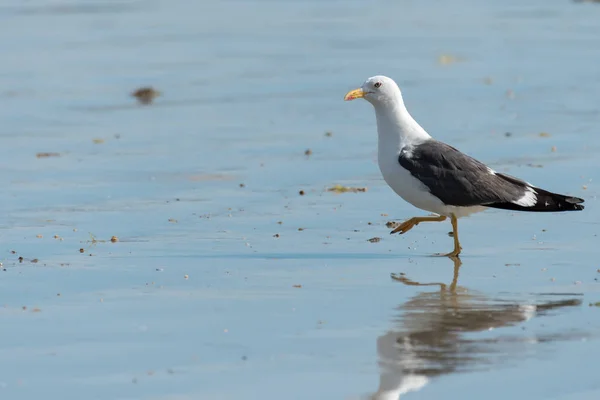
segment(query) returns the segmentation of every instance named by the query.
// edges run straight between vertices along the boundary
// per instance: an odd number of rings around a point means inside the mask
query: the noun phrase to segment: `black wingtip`
[[[584,203],[584,199],[570,196],[567,196],[550,192],[534,187],[531,188],[536,191],[536,203],[531,206],[523,206],[513,203],[499,203],[487,205],[488,207],[518,211],[541,212],[554,212],[577,211],[582,211],[585,207],[582,203]]]
[[[572,204],[577,204],[584,203],[585,200],[581,198],[573,197],[567,197],[566,196],[565,201]]]
[[[575,197],[565,197],[564,200],[565,203],[570,205],[571,206],[573,210],[578,210],[576,211],[582,210],[586,207],[580,203],[584,203],[584,199]]]

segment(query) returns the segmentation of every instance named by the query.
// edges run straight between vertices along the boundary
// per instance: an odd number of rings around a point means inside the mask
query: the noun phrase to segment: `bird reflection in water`
[[[402,317],[395,321],[397,329],[380,336],[377,341],[380,375],[379,389],[369,397],[374,400],[397,400],[404,394],[422,389],[432,378],[442,375],[477,369],[491,364],[500,358],[510,356],[518,346],[560,339],[559,335],[513,336],[491,337],[486,333],[484,338],[476,338],[473,333],[517,325],[534,317],[542,316],[552,310],[581,305],[581,300],[572,297],[556,301],[546,301],[538,304],[514,301],[501,301],[471,292],[457,285],[461,262],[457,257],[454,261],[454,275],[451,283],[421,283],[410,280],[404,274],[392,275],[393,279],[405,285],[416,286],[438,286],[439,290],[420,293],[398,307]]]

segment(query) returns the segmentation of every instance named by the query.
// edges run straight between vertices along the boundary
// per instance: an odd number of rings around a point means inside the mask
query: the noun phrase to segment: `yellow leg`
[[[451,217],[451,222],[453,229],[454,246],[454,250],[453,251],[449,253],[444,255],[445,256],[453,258],[454,257],[458,257],[462,249],[459,242],[458,233],[458,222],[457,218],[453,215]]]
[[[421,222],[441,222],[446,220],[447,216],[431,216],[427,217],[414,217],[406,221],[401,224],[396,228],[389,233],[391,234],[398,233],[403,234],[405,233]]]

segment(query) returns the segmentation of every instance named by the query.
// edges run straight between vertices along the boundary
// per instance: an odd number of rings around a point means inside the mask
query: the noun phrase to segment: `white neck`
[[[379,142],[380,153],[383,146],[387,152],[393,149],[398,151],[407,145],[412,145],[420,143],[431,138],[431,137],[413,118],[409,113],[404,104],[401,96],[394,101],[383,103],[374,104],[376,116]]]

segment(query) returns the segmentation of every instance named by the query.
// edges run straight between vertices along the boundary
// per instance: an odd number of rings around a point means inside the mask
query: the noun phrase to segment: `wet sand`
[[[258,398],[317,399],[356,399],[383,393],[409,399],[467,398],[596,399],[600,395],[596,372],[600,307],[597,194],[599,136],[597,24],[600,4],[543,1],[484,4],[471,0],[452,2],[241,2],[143,1],[54,2],[10,0],[0,7],[3,31],[12,38],[0,44],[4,56],[0,68],[0,156],[2,269],[0,273],[0,398],[135,399],[161,400]],[[390,236],[386,223],[423,214],[395,196],[382,180],[377,166],[374,115],[368,103],[343,103],[344,93],[375,73],[396,78],[414,117],[432,134],[496,168],[548,189],[585,198],[584,212],[557,214],[516,213],[492,210],[461,220],[462,266],[430,254],[451,250],[450,223],[422,225],[401,236]],[[147,86],[161,92],[150,104],[141,104],[130,94]],[[366,189],[359,191],[327,190],[337,186]]]

